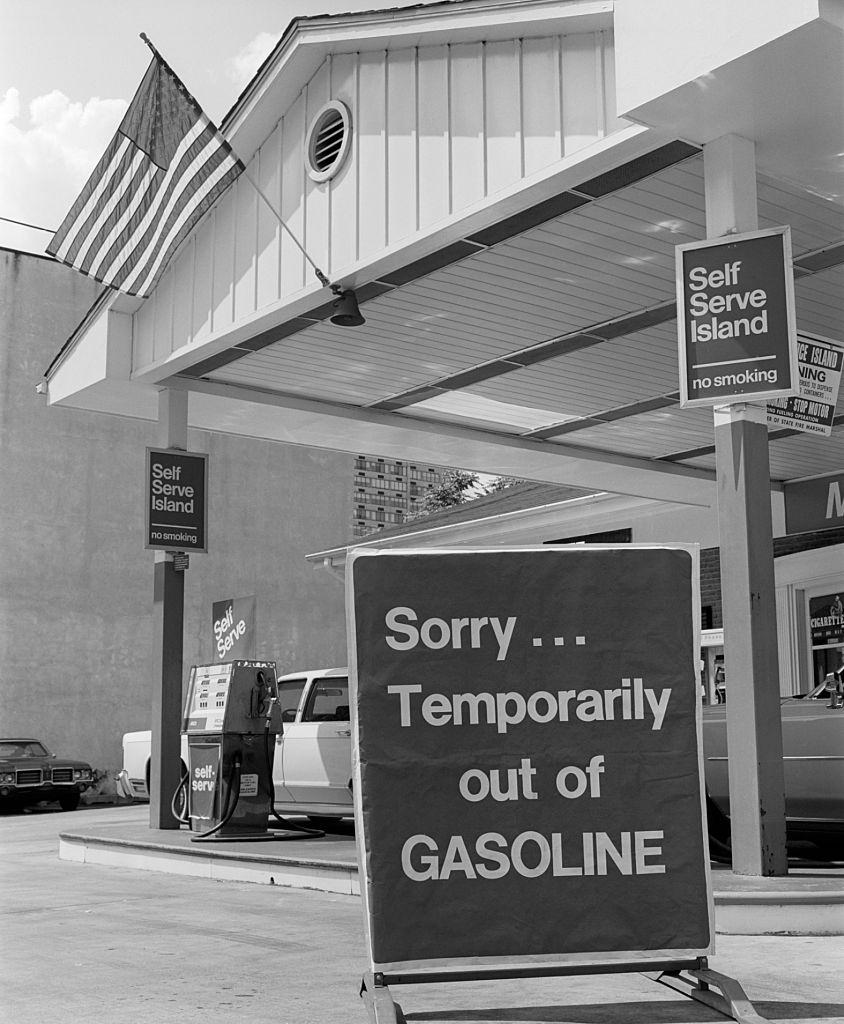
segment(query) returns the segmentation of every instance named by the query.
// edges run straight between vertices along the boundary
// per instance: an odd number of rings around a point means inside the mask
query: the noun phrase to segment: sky
[[[109,142],[152,56],[138,34],[144,31],[210,117],[218,125],[288,25],[295,17],[408,6],[417,0],[111,0],[0,0],[0,217],[56,230]],[[42,253],[52,234],[20,227],[0,219],[0,247]]]

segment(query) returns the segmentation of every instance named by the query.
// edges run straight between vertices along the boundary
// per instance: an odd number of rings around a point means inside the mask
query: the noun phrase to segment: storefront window
[[[704,629],[701,633],[701,698],[704,704],[714,705],[726,703],[726,680],[724,658],[723,629]]]
[[[839,672],[844,662],[844,594],[838,592],[809,597],[809,616],[812,659],[813,685],[820,684],[830,673]]]

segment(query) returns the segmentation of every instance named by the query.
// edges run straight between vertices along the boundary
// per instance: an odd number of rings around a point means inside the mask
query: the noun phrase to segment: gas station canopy
[[[798,330],[844,343],[844,4],[841,0],[713,1],[467,0],[422,7],[295,20],[220,127],[247,168],[181,247],[152,295],[144,301],[105,290],[46,374],[50,403],[155,420],[161,388],[187,391],[189,427],[552,482],[700,506],[715,502],[713,416],[708,408],[679,408],[674,246],[706,237],[703,149],[726,135],[754,143],[759,227],[791,226]],[[772,487],[844,466],[844,413],[840,397],[830,438],[772,427],[769,434]],[[333,293],[322,287],[289,232],[335,285],[355,289],[365,324],[343,328],[330,322]],[[329,123],[342,133],[335,168],[307,167],[313,134]]]

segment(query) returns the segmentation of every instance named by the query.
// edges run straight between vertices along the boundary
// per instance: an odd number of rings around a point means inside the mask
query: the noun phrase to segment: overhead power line
[[[50,229],[6,217],[0,215],[0,220],[13,224],[41,231],[52,234],[55,234],[55,229]]]

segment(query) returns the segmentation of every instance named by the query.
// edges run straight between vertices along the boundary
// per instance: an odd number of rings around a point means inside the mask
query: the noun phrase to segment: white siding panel
[[[355,153],[357,128],[357,55],[341,55],[333,58],[331,69],[331,97],[344,103],[350,111],[352,127],[350,149],[342,167],[329,184],[331,255],[329,269],[333,272],[353,263],[357,257],[357,162]]]
[[[461,44],[450,47],[451,70],[450,91],[451,117],[451,138],[452,212],[465,208],[483,197],[485,181],[483,74],[482,76],[482,44]]]
[[[419,163],[419,228],[426,227],[446,217],[450,209],[449,122],[448,71],[448,49],[444,46],[420,48],[418,52],[418,93],[419,124],[418,131]]]
[[[387,108],[386,112],[387,148],[387,223],[389,244],[413,234],[417,226],[416,209],[417,177],[416,172],[416,51],[411,48],[387,53]]]
[[[133,367],[143,367],[148,365],[153,361],[154,333],[155,293],[146,300],[133,317]]]
[[[328,267],[329,235],[328,182],[314,182],[306,173],[305,178],[305,228],[303,244],[311,259],[324,270]],[[326,61],[308,83],[306,90],[306,134],[309,129],[316,114],[329,101],[329,61]],[[312,280],[309,274],[306,280]]]
[[[172,339],[169,352],[191,343],[192,333],[192,319],[195,243],[195,238],[189,238],[179,254],[174,266],[174,276],[175,280]]]
[[[255,310],[257,246],[257,193],[252,183],[242,174],[235,183],[235,272],[234,315],[236,321]],[[257,160],[252,160],[248,169],[251,176],[257,178]]]
[[[217,333],[230,325],[233,319],[233,277],[234,255],[234,206],[235,188],[228,189],[216,207],[214,244],[213,277],[213,313],[212,330]]]
[[[172,265],[164,274],[157,285],[155,292],[154,334],[153,361],[162,359],[169,355],[172,350],[172,333],[174,289],[174,275]]]
[[[603,56],[603,83],[605,122],[605,128],[606,134],[621,130],[633,123],[617,115],[616,98],[614,37],[612,33],[602,31],[599,35]]]
[[[520,54],[517,40],[486,44],[485,56],[486,140],[487,193],[491,194],[517,181],[522,176]]]
[[[385,125],[386,103],[385,68],[386,53],[382,52],[361,53],[359,64],[359,98],[357,135],[358,177],[358,207],[363,212],[358,225],[360,256],[377,251],[386,244],[386,136]]]
[[[504,40],[332,55],[312,75],[252,160],[250,171],[286,225],[317,265],[331,276],[342,274],[344,268],[438,223],[599,138],[605,130],[623,126],[614,114],[612,36],[608,32],[560,37]],[[227,330],[259,309],[267,310],[313,282],[313,269],[248,179],[242,178],[222,198],[170,272],[176,282],[162,283],[155,300],[139,310],[135,362],[137,368],[178,348]],[[588,274],[595,292],[586,291],[571,306],[555,297],[556,309],[537,307],[527,318],[548,330],[549,315],[562,327],[591,322],[605,302],[606,264],[624,260],[626,273],[615,285],[619,309],[632,308],[633,299],[663,294],[663,253],[631,222],[619,234],[602,224],[585,227],[573,213],[558,238],[538,233],[531,245],[519,247],[510,276],[539,279],[548,260],[560,261],[558,270],[578,281]],[[315,184],[305,172],[304,145],[307,128],[318,110],[331,98],[343,100],[352,114],[351,152],[336,178]],[[497,289],[507,285],[493,266],[486,301],[497,311]],[[628,214],[642,218],[651,198],[645,185]],[[824,228],[807,214],[806,242],[822,236]],[[814,317],[811,323],[827,327],[831,311]],[[672,185],[681,191],[689,187],[684,178]],[[691,184],[700,191],[699,173]],[[640,235],[631,248],[630,234]]]
[[[305,124],[305,99],[302,93],[285,114],[282,125],[282,167],[281,171],[282,203],[282,219],[296,238],[301,242],[304,238],[304,183],[305,175],[303,151]],[[283,232],[281,240],[281,291],[283,296],[300,290],[304,285],[305,265],[304,257],[287,232]]]
[[[562,36],[561,66],[562,70],[562,100],[564,140],[564,153],[568,155],[596,141],[599,137],[602,126],[599,122],[599,112],[602,108],[603,100],[597,93],[599,66],[596,53],[596,38],[594,33]]]
[[[192,341],[199,341],[209,334],[211,329],[212,285],[214,230],[215,218],[213,212],[205,217],[196,235],[196,241],[193,288],[194,292],[192,320]]]
[[[522,46],[522,73],[524,133],[525,174],[530,175],[545,167],[562,156],[559,61],[559,39],[555,38],[524,39]]]
[[[281,231],[278,218],[261,198],[257,196],[257,233],[256,304],[259,309],[279,299],[279,235]],[[257,180],[262,191],[277,212],[281,209],[280,170],[280,131],[277,127],[261,148],[258,155]]]

